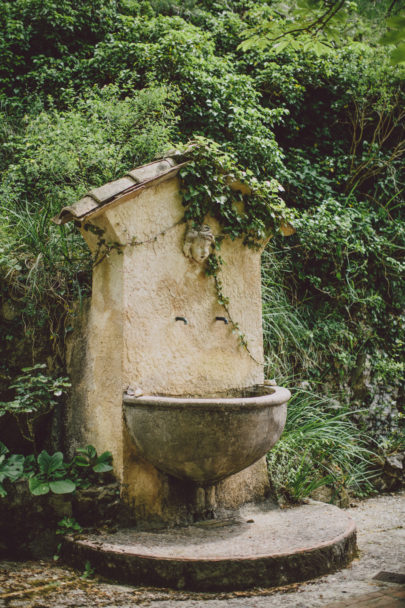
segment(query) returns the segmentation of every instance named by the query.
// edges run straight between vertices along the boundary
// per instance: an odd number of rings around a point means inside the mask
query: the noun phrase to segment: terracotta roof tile
[[[79,218],[93,211],[99,207],[98,203],[94,199],[89,196],[86,196],[77,202],[70,206],[65,207],[61,210],[59,214],[52,219],[52,221],[59,225],[64,224],[74,219]]]
[[[157,162],[153,163],[139,167],[130,171],[127,175],[134,179],[137,183],[141,183],[148,180],[152,179],[158,176],[162,173],[168,170],[177,164],[172,158],[168,158]]]
[[[87,195],[91,197],[101,204],[105,201],[110,199],[125,190],[139,182],[135,180],[129,176],[124,177],[112,182],[110,182],[100,187],[91,190]]]
[[[166,174],[170,174],[176,166],[180,166],[181,162],[180,158],[175,158],[167,157],[139,167],[132,170],[122,178],[93,189],[87,193],[85,197],[72,205],[62,208],[59,214],[51,220],[60,225],[72,220],[82,221],[90,215],[99,210],[111,201],[124,195],[133,189],[134,191],[153,184],[157,180]]]

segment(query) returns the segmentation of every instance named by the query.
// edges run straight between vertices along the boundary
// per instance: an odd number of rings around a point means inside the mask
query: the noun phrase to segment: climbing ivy
[[[183,203],[186,208],[184,217],[198,225],[202,224],[205,217],[210,216],[216,219],[221,224],[222,233],[218,240],[219,246],[223,237],[228,237],[232,239],[243,238],[243,243],[250,247],[260,247],[265,239],[280,228],[281,224],[291,219],[291,214],[279,194],[283,189],[276,179],[259,180],[250,170],[240,166],[235,156],[218,143],[206,138],[198,137],[185,148],[183,154],[189,162],[179,171]]]
[[[219,144],[207,138],[199,137],[182,151],[188,162],[180,171],[181,189],[185,209],[184,219],[190,221],[196,226],[202,225],[207,216],[214,218],[220,223],[222,233],[216,237],[216,248],[207,259],[206,274],[214,278],[218,302],[226,312],[234,332],[238,337],[240,345],[244,347],[255,362],[262,365],[251,353],[246,337],[235,320],[233,320],[229,308],[229,300],[223,292],[223,285],[219,274],[223,261],[218,251],[224,238],[243,239],[243,244],[251,248],[260,248],[269,237],[292,219],[292,213],[287,208],[279,193],[284,190],[276,179],[260,180],[248,169],[242,168],[238,163],[236,157]]]

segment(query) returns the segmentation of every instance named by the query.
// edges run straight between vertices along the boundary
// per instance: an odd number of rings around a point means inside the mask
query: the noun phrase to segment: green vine
[[[264,362],[260,362],[254,357],[249,348],[246,335],[242,332],[238,323],[233,320],[229,308],[229,298],[224,295],[223,289],[223,285],[218,273],[223,262],[221,257],[216,255],[214,251],[209,257],[207,261],[206,274],[213,277],[217,296],[218,303],[224,308],[233,331],[238,336],[239,344],[244,348],[245,348],[251,358],[259,365],[264,365]]]
[[[124,248],[128,246],[133,247],[139,246],[150,243],[155,242],[159,236],[163,236],[168,232],[185,221],[183,217],[182,219],[148,239],[139,242],[134,235],[127,243],[120,244],[122,243],[107,241],[104,237],[106,231],[89,222],[85,224],[84,229],[96,235],[97,237],[96,249],[93,255],[93,268],[100,264],[105,258],[109,256],[112,251],[116,251],[118,255],[122,255]]]
[[[226,238],[233,240],[242,237],[244,245],[250,248],[260,248],[267,239],[283,225],[287,225],[292,215],[279,195],[282,188],[278,181],[272,178],[268,180],[258,180],[251,171],[238,165],[236,158],[214,141],[199,137],[176,153],[177,157],[189,162],[179,171],[183,204],[185,208],[184,216],[181,220],[145,241],[138,241],[133,237],[125,244],[106,241],[105,231],[89,222],[83,227],[97,236],[97,244],[93,258],[93,268],[99,264],[113,251],[122,254],[125,246],[133,247],[153,242],[181,223],[191,222],[196,226],[202,225],[207,215],[215,219],[221,224],[222,234],[216,236],[216,249],[220,249],[222,241]],[[252,359],[261,366],[250,351],[246,337],[232,317],[229,310],[229,300],[223,292],[223,285],[219,274],[223,259],[213,251],[206,262],[206,274],[213,277],[218,301],[226,312],[234,333],[238,336],[240,345],[245,348]]]
[[[93,269],[102,262],[105,258],[109,256],[112,251],[116,251],[118,255],[122,255],[123,251],[124,245],[117,242],[111,242],[106,240],[105,235],[105,230],[89,222],[84,224],[83,229],[93,234],[97,237],[96,249],[93,255]]]
[[[221,224],[222,234],[216,237],[216,248],[220,249],[223,239],[228,237],[232,239],[243,238],[243,244],[251,248],[260,248],[265,240],[291,219],[291,214],[278,194],[282,189],[281,185],[274,179],[259,181],[250,170],[240,167],[235,157],[214,141],[199,137],[184,150],[184,156],[189,162],[179,171],[183,204],[186,208],[184,219],[193,222],[196,226],[204,224],[206,216],[214,218]],[[217,300],[226,312],[234,333],[238,336],[240,345],[245,348],[252,359],[259,365],[265,364],[256,360],[249,348],[246,335],[241,331],[238,323],[233,320],[229,310],[229,299],[225,296],[221,279],[219,275],[223,260],[214,250],[207,260],[206,274],[214,278]]]

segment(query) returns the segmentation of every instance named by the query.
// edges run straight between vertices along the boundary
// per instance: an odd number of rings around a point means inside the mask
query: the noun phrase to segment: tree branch
[[[397,0],[392,0],[392,1],[388,9],[387,8],[386,16],[387,18],[391,16],[392,11],[394,7],[397,2]]]
[[[346,0],[339,0],[337,6],[332,6],[324,13],[314,21],[307,26],[299,28],[292,29],[287,31],[280,35],[273,38],[268,38],[268,42],[275,42],[284,37],[288,35],[295,34],[302,32],[306,32],[310,33],[319,23],[319,27],[316,29],[315,34],[317,34],[339,11],[343,6]]]

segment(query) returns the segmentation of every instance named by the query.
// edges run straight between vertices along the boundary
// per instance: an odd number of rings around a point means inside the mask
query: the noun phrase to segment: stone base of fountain
[[[354,557],[356,550],[356,529],[353,520],[336,506],[313,501],[295,508],[282,509],[268,502],[257,505],[246,505],[235,515],[217,519],[201,521],[189,526],[146,532],[135,529],[122,529],[114,533],[90,534],[75,538],[66,536],[62,551],[63,558],[76,567],[84,566],[87,561],[99,573],[111,579],[135,585],[148,585],[199,590],[231,590],[284,585],[320,576],[346,565]]]

